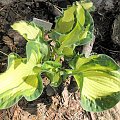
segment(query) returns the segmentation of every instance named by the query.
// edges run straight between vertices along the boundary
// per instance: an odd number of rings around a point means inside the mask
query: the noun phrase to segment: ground
[[[80,95],[79,91],[76,86],[74,79],[70,78],[56,89],[51,88],[46,82],[46,77],[43,80],[45,84],[45,88],[43,94],[36,100],[32,102],[27,102],[26,100],[22,99],[19,103],[12,107],[12,108],[0,111],[0,120],[59,120],[115,120],[120,120],[120,102],[113,108],[104,112],[98,113],[93,113],[87,112],[83,110],[80,104]],[[1,0],[0,5],[0,62],[0,73],[6,70],[7,62],[7,55],[11,52],[16,52],[21,56],[25,56],[25,46],[26,42],[19,34],[11,29],[10,25],[19,20],[26,20],[30,21],[34,17],[36,17],[44,20],[48,20],[54,24],[55,16],[54,10],[51,5],[44,1],[48,0]],[[92,53],[103,53],[108,55],[112,57],[118,63],[120,63],[120,35],[119,37],[120,29],[120,19],[119,15],[120,11],[120,4],[119,0],[109,0],[109,2],[106,0],[93,0],[94,5],[96,6],[96,10],[92,13],[95,23],[95,41]],[[57,1],[52,3],[61,7],[66,7],[66,4],[71,4],[70,0],[65,0],[68,2],[61,2]]]

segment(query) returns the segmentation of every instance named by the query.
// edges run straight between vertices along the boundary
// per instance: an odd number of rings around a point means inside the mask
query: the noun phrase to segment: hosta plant
[[[55,28],[50,31],[48,31],[50,36],[50,40],[45,40],[45,33],[44,28],[38,27],[35,23],[31,22],[20,21],[15,23],[11,26],[14,30],[18,31],[27,41],[26,48],[26,57],[23,58],[16,54],[12,52],[8,57],[8,66],[5,72],[0,74],[0,109],[5,109],[10,107],[19,101],[23,96],[27,101],[31,101],[36,99],[42,94],[43,88],[42,80],[41,76],[44,72],[44,75],[51,81],[50,84],[53,87],[58,87],[64,78],[64,79],[69,76],[73,76],[76,82],[81,93],[81,104],[83,108],[87,111],[92,111],[97,112],[101,111],[106,110],[114,106],[119,102],[120,98],[120,68],[113,59],[106,55],[102,54],[91,55],[86,58],[84,54],[79,52],[79,54],[75,49],[76,47],[81,45],[81,46],[86,44],[93,40],[94,36],[93,32],[94,30],[94,23],[92,18],[89,12],[92,7],[92,3],[87,1],[87,2],[82,1],[80,2],[75,2],[72,6],[67,8],[63,13],[63,15],[57,18]],[[61,57],[68,63],[67,67],[62,64]]]

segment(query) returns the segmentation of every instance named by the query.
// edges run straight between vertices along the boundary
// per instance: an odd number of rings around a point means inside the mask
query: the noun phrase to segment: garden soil
[[[48,84],[44,76],[43,81],[45,87],[43,93],[36,101],[28,102],[23,98],[19,103],[8,109],[2,110],[0,112],[0,120],[120,120],[120,102],[115,107],[103,112],[98,113],[88,112],[82,109],[80,102],[80,93],[73,78],[69,78],[64,82],[56,89],[51,88]],[[22,37],[16,32],[11,29],[10,25],[17,21],[22,20],[32,21],[34,17],[48,21],[53,23],[54,28],[54,21],[56,16],[56,12],[52,5],[53,4],[60,7],[58,8],[65,7],[71,4],[73,0],[55,0],[52,2],[45,0],[1,0],[0,3],[0,73],[5,72],[7,65],[7,55],[12,52],[16,53],[23,57],[25,56],[25,48],[26,42],[23,37]],[[106,54],[112,57],[119,65],[120,61],[120,0],[93,0],[93,2],[96,7],[95,11],[91,13],[95,22],[95,41],[92,53],[97,53]]]

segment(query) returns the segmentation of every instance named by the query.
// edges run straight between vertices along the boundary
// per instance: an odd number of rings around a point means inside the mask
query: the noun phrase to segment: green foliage
[[[34,41],[35,42],[31,41],[27,43],[26,48],[27,53],[27,58],[21,58],[17,55],[12,53],[8,56],[8,69],[4,73],[0,75],[0,109],[4,109],[9,107],[16,103],[17,102],[24,96],[26,99],[26,100],[30,101],[34,100],[40,96],[43,90],[42,80],[40,76],[40,71],[38,72],[34,72],[34,67],[39,64],[41,57],[40,48],[39,43]],[[31,49],[32,48],[34,49]]]
[[[64,50],[67,46],[68,49],[70,47],[72,51],[74,50],[75,46],[82,45],[86,44],[86,43],[91,41],[92,40],[94,35],[93,34],[94,27],[93,22],[93,20],[90,14],[84,7],[83,5],[78,2],[76,2],[72,7],[68,7],[68,9],[64,11],[64,12],[63,16],[59,17],[56,21],[56,25],[55,28],[51,34],[52,34],[53,41],[54,40],[58,42],[59,42],[59,48],[57,48],[57,52],[64,55]]]
[[[105,110],[112,107],[117,103],[119,102],[120,98],[120,71],[119,73],[120,68],[111,58],[105,55],[101,54],[99,55],[93,55],[88,58],[78,56],[74,62],[72,63],[73,69],[74,67],[73,73],[72,73],[80,89],[81,93],[81,104],[84,109],[90,111],[94,111],[96,112]]]
[[[42,28],[40,28],[32,22],[28,23],[29,22],[22,21],[15,23],[12,26],[13,29],[16,30],[28,41],[26,45],[26,57],[22,58],[18,55],[12,52],[8,57],[8,67],[6,71],[0,75],[0,109],[4,109],[10,107],[16,103],[24,96],[26,100],[31,101],[37,99],[41,94],[43,90],[43,87],[41,75],[45,74],[51,82],[50,85],[54,87],[58,87],[61,83],[63,77],[64,79],[69,75],[73,76],[76,81],[81,93],[81,104],[84,109],[88,111],[92,111],[97,112],[109,109],[119,102],[120,98],[120,67],[115,63],[113,59],[106,55],[101,54],[97,55],[92,55],[87,58],[84,55],[76,53],[75,50],[76,46],[84,45],[93,40],[94,35],[93,30],[94,32],[94,23],[92,18],[89,12],[93,9],[92,2],[85,0],[86,1],[81,0],[81,2],[77,2],[73,4],[73,6],[67,8],[64,12],[62,16],[56,19],[56,23],[55,28],[51,31],[49,31],[52,39],[51,41],[55,45],[49,44],[50,41],[43,40],[45,34]],[[68,66],[67,67],[62,64],[64,60],[68,62]]]

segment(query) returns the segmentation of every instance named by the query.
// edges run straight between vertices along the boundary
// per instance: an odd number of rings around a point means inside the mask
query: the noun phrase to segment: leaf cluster
[[[75,50],[76,47],[84,45],[92,41],[94,37],[94,22],[90,13],[93,8],[92,2],[88,1],[82,1],[80,2],[76,2],[65,10],[62,15],[57,18],[55,27],[53,30],[49,31],[49,35],[51,39],[46,40],[44,36],[46,34],[43,27],[38,27],[35,23],[31,22],[20,21],[15,23],[11,26],[14,30],[18,31],[27,41],[26,48],[26,57],[22,58],[18,55],[12,52],[8,57],[8,67],[6,71],[0,75],[0,109],[4,109],[10,107],[16,103],[23,97],[28,101],[32,101],[38,98],[42,93],[43,89],[43,85],[41,76],[43,73],[49,78],[51,87],[58,87],[64,79],[70,75],[74,77],[79,88],[81,93],[81,104],[84,109],[88,111],[92,111],[97,112],[109,109],[119,102],[120,98],[120,67],[115,63],[113,59],[108,56],[103,54],[91,55],[87,58],[81,53],[78,54]],[[62,64],[65,60],[68,64],[67,67]]]

